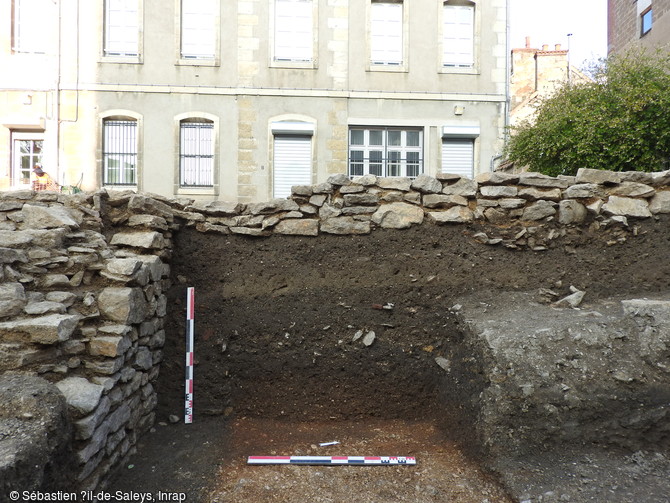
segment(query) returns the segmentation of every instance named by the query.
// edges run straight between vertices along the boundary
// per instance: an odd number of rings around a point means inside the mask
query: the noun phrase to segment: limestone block
[[[341,209],[336,207],[329,204],[324,204],[319,210],[319,216],[321,220],[326,220],[330,218],[336,217],[341,215]]]
[[[31,244],[35,235],[30,230],[20,231],[0,230],[0,243],[7,247],[16,248],[24,247]]]
[[[576,184],[568,187],[564,192],[564,197],[570,199],[590,198],[595,197],[600,197],[604,195],[604,191],[602,187],[596,184],[592,183],[584,183],[580,184]]]
[[[522,208],[526,203],[526,199],[514,198],[504,198],[498,200],[499,206],[504,209],[515,209]]]
[[[333,217],[321,221],[320,228],[321,231],[326,233],[343,235],[358,234],[369,234],[371,230],[370,222],[356,221],[350,216],[346,216],[344,217]]]
[[[109,359],[102,361],[84,361],[84,367],[98,374],[110,376],[116,373],[123,367],[124,363],[124,357],[118,357],[114,359]]]
[[[422,224],[424,217],[424,212],[422,208],[408,203],[399,202],[382,205],[372,216],[372,221],[383,228],[402,229],[408,228],[415,224]]]
[[[80,377],[68,377],[56,383],[57,388],[62,392],[66,399],[67,404],[79,414],[83,415],[91,412],[97,407],[100,401],[104,388],[103,386],[89,382],[87,379]]]
[[[482,173],[476,176],[475,179],[480,185],[511,185],[519,183],[519,174],[510,174],[498,172],[485,172],[487,173]]]
[[[318,221],[315,219],[293,219],[289,220],[283,220],[276,225],[275,232],[279,234],[290,235],[315,236],[318,235]]]
[[[479,190],[482,196],[487,197],[495,198],[512,197],[516,197],[518,193],[517,187],[508,185],[487,185],[479,187]]]
[[[559,202],[559,223],[564,224],[582,223],[586,219],[587,213],[586,207],[582,204],[574,200],[564,200]]]
[[[440,224],[455,223],[471,223],[474,219],[474,214],[469,208],[462,206],[455,206],[445,211],[437,212],[428,212],[427,214],[430,219],[436,223]]]
[[[0,323],[0,334],[4,340],[20,339],[22,334],[27,335],[31,342],[43,344],[52,344],[69,340],[77,326],[80,317],[74,315],[56,314]]]
[[[139,323],[145,319],[148,306],[143,291],[139,288],[117,287],[110,287],[102,290],[98,297],[98,306],[102,315],[108,319],[125,324]]]
[[[487,220],[495,224],[503,224],[510,218],[505,210],[497,208],[488,208],[484,211],[484,215]]]
[[[106,270],[110,273],[114,275],[126,276],[131,277],[137,273],[142,268],[142,262],[135,258],[118,258],[107,261],[106,266]]]
[[[309,203],[312,205],[319,207],[323,206],[327,198],[327,195],[323,194],[318,194],[311,197],[310,196]]]
[[[379,204],[379,197],[377,194],[369,193],[363,194],[344,194],[344,202],[345,206],[358,206],[375,205]]]
[[[443,186],[442,192],[443,194],[452,195],[457,195],[465,197],[472,197],[476,196],[478,188],[478,184],[473,180],[465,178],[460,178],[453,184]]]
[[[522,220],[531,221],[536,221],[556,214],[555,203],[544,200],[539,200],[525,208],[522,215]]]
[[[334,190],[333,185],[327,182],[321,184],[315,185],[313,186],[313,190],[314,194],[332,194]]]
[[[159,249],[165,247],[165,242],[162,234],[155,231],[149,231],[145,232],[118,233],[113,236],[111,240],[111,245],[117,245],[149,249]]]
[[[442,183],[435,178],[426,174],[421,174],[413,180],[411,184],[411,188],[422,193],[436,194],[442,192]]]
[[[518,197],[523,198],[529,200],[547,200],[558,201],[562,198],[562,194],[560,189],[556,188],[552,189],[540,189],[533,187],[527,187],[521,188],[518,192]]]
[[[193,211],[182,211],[174,208],[173,212],[174,216],[188,221],[189,222],[203,222],[206,217],[202,213],[198,213]]]
[[[340,187],[340,194],[344,195],[345,194],[349,194],[360,193],[365,191],[365,187],[361,185],[352,183],[348,185]]]
[[[48,313],[58,313],[62,314],[66,312],[66,306],[58,302],[43,301],[41,302],[32,302],[27,304],[24,308],[24,312],[27,314],[36,315],[40,315]]]
[[[311,197],[313,193],[313,189],[311,185],[297,185],[291,187],[291,193],[293,196],[306,197]]]
[[[269,201],[251,204],[248,205],[247,210],[251,215],[262,215],[285,211],[299,211],[299,206],[295,201],[287,199],[273,199]]]
[[[657,187],[666,186],[670,185],[670,170],[665,170],[667,171],[652,173],[652,178],[651,185]]]
[[[131,347],[131,342],[130,337],[126,336],[125,337],[115,336],[100,336],[91,339],[89,343],[89,353],[94,356],[103,356],[116,357],[124,354],[126,350]]]
[[[70,292],[60,291],[53,291],[47,293],[45,297],[47,301],[62,303],[65,307],[69,307],[73,305],[77,298],[76,294]]]
[[[67,227],[78,229],[83,220],[83,213],[79,210],[57,206],[50,207],[33,205],[26,203],[23,207],[22,213],[23,217],[23,221],[21,225],[24,229],[46,229]]]
[[[346,174],[340,173],[338,174],[332,175],[327,179],[327,183],[329,183],[332,185],[344,186],[349,184],[350,183],[350,179],[349,178]]]
[[[128,221],[128,225],[131,227],[146,227],[152,229],[156,229],[166,231],[168,230],[168,225],[166,219],[160,216],[140,214],[141,215],[131,215]]]
[[[25,251],[11,248],[0,247],[0,264],[11,264],[15,262],[19,262],[24,263],[28,262],[28,256]]]
[[[576,182],[579,184],[583,183],[606,184],[618,184],[623,180],[620,172],[609,171],[586,168],[580,168],[577,173],[576,178]]]
[[[649,202],[649,209],[652,214],[670,213],[670,191],[662,191],[657,193]]]
[[[74,422],[75,430],[75,438],[81,440],[85,440],[91,437],[94,431],[109,412],[111,403],[108,397],[104,396],[101,400],[97,408],[89,415],[79,420]]]
[[[528,186],[541,187],[558,188],[562,189],[567,188],[569,184],[568,180],[549,176],[538,173],[529,172],[519,174],[519,184]]]
[[[376,184],[380,188],[388,190],[396,190],[404,192],[411,190],[412,182],[409,178],[403,177],[378,177]]]
[[[245,235],[255,237],[265,236],[269,235],[269,231],[266,231],[262,229],[257,228],[241,227],[231,227],[230,230],[233,234]]]
[[[146,347],[140,347],[137,352],[135,358],[134,365],[140,369],[147,370],[151,368],[153,364],[153,361],[151,351]]]
[[[152,197],[141,194],[132,194],[130,197],[127,207],[129,211],[136,213],[143,213],[155,215],[165,218],[169,221],[173,220],[172,208],[168,205]]]
[[[159,281],[163,277],[164,269],[164,264],[159,256],[152,255],[140,255],[136,257],[140,261],[147,267],[152,281]]]
[[[342,216],[351,215],[349,216],[362,215],[368,215],[373,213],[377,210],[377,206],[354,206],[350,207],[346,207],[342,208],[341,213]]]
[[[377,185],[378,179],[379,178],[374,175],[369,174],[362,176],[353,178],[352,182],[366,186],[368,186]]]
[[[18,282],[8,282],[6,283],[0,283],[0,318],[15,316],[21,312],[27,301],[24,288],[22,284]]]
[[[649,209],[649,205],[646,200],[642,199],[631,198],[616,196],[610,196],[607,202],[603,205],[602,210],[605,214],[619,216],[644,218],[651,217],[652,215]]]
[[[647,198],[652,197],[655,193],[654,188],[646,184],[634,182],[622,182],[619,186],[615,187],[609,191],[609,195],[613,195],[627,197],[632,197]]]

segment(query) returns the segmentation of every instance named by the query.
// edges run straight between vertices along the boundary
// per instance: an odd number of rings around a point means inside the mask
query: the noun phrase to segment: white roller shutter
[[[275,135],[274,140],[274,171],[273,198],[287,198],[291,193],[291,187],[295,185],[308,185],[312,184],[311,175],[311,136],[295,135]]]
[[[473,178],[474,166],[474,140],[467,138],[443,138],[442,149],[442,173],[448,173],[457,174],[464,177]]]

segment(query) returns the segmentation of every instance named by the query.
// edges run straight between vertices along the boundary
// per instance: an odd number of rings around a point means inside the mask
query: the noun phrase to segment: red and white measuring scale
[[[186,359],[185,370],[186,377],[185,384],[185,409],[184,424],[190,424],[193,420],[193,376],[194,354],[194,288],[190,286],[187,290],[186,328]]]
[[[416,457],[409,457],[361,456],[248,456],[248,464],[291,464],[314,465],[416,465]]]

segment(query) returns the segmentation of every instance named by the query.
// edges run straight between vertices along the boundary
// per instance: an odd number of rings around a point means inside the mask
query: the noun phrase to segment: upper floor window
[[[108,118],[103,121],[103,141],[102,150],[103,172],[103,185],[135,185],[137,181],[137,161],[138,157],[137,144],[137,121],[133,119],[119,118]]]
[[[314,27],[313,16],[313,0],[275,0],[274,21],[274,61],[299,61],[308,62],[313,60]]]
[[[13,0],[13,22],[12,26],[13,46],[14,51],[25,53],[36,53],[41,54],[45,53],[50,42],[49,38],[51,33],[50,24],[54,22],[49,8],[54,6],[50,0]]]
[[[351,127],[349,133],[349,175],[353,177],[370,174],[385,177],[409,177],[414,178],[423,172],[423,132],[422,128],[362,127]]]
[[[218,9],[219,2],[215,0],[181,0],[181,42],[180,57],[186,59],[215,59],[217,55],[217,27],[219,14]]]
[[[188,119],[180,121],[180,187],[213,187],[214,159],[214,122],[207,120],[199,119]]]
[[[104,46],[104,56],[139,56],[139,23],[138,0],[105,0]]]
[[[649,6],[646,10],[642,12],[640,19],[641,19],[641,29],[640,36],[643,36],[648,33],[652,29],[653,19],[653,13],[652,6]]]
[[[401,65],[403,62],[403,5],[402,1],[385,0],[379,1],[373,0],[370,9],[370,56],[372,65]]]
[[[443,29],[442,52],[442,63],[444,67],[452,67],[469,68],[474,66],[474,31],[475,7],[472,2],[464,1],[457,2],[453,1],[446,1],[443,6]]]

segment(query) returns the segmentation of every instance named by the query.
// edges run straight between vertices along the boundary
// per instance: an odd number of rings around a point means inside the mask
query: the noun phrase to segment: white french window
[[[54,4],[49,0],[14,0],[13,39],[13,48],[16,52],[45,54],[50,41],[50,37],[53,32],[52,27],[58,22],[51,14],[50,9]]]
[[[314,36],[313,5],[312,0],[275,0],[274,35],[274,61],[313,61],[313,50]]]
[[[443,33],[442,62],[444,67],[471,68],[474,64],[474,17],[475,9],[474,5],[451,5],[447,3],[443,7]]]
[[[395,2],[373,1],[370,10],[370,37],[371,63],[375,65],[401,65],[403,62],[403,2]]]
[[[407,177],[414,178],[423,172],[423,131],[419,128],[404,129],[400,128],[373,127],[369,128],[351,127],[349,134],[349,176],[354,177],[370,174],[385,177]]]
[[[181,0],[181,57],[185,59],[216,59],[218,7],[218,0]]]
[[[105,56],[138,56],[139,52],[139,23],[138,0],[105,0],[104,53]]]

